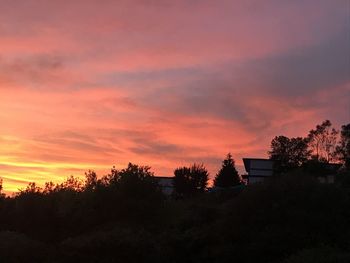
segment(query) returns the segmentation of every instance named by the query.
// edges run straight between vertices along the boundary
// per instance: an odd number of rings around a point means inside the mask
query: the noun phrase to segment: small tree
[[[120,194],[129,198],[141,199],[146,197],[148,198],[159,197],[161,194],[160,188],[154,176],[153,172],[150,171],[151,168],[147,166],[140,166],[135,164],[129,163],[127,168],[120,170],[112,169],[113,176],[111,182],[110,180],[111,185],[116,187]]]
[[[58,185],[56,185],[56,190],[59,191],[67,191],[76,192],[80,192],[83,190],[84,182],[79,178],[75,177],[72,175],[71,175],[62,183]]]
[[[141,221],[154,216],[160,211],[161,204],[164,198],[159,185],[153,174],[150,170],[151,168],[147,166],[140,166],[135,164],[129,163],[126,168],[119,170],[113,168],[109,183],[107,187],[109,194],[109,203],[116,212],[115,217],[129,221]]]
[[[175,177],[174,178],[174,186],[176,194],[184,195],[188,195],[200,192],[204,192],[207,186],[209,174],[203,164],[200,165],[194,164],[190,167],[185,167],[177,168],[174,172]]]
[[[4,196],[3,192],[2,194],[3,186],[3,181],[1,177],[0,179],[0,198]]]
[[[222,167],[216,176],[214,180],[214,185],[217,187],[230,187],[234,186],[239,185],[241,184],[241,180],[239,175],[235,167],[235,163],[230,153],[229,152],[226,158],[223,162]]]
[[[96,172],[91,170],[87,171],[89,172],[85,172],[85,182],[84,189],[90,191],[92,191],[96,189],[98,183],[97,176]]]
[[[308,149],[308,139],[299,137],[293,138],[289,138],[285,136],[276,136],[271,142],[271,149],[268,153],[271,160],[275,161],[274,169],[277,174],[284,173],[291,170],[301,166],[303,164],[309,159],[311,153]]]
[[[337,144],[336,152],[339,159],[345,166],[349,171],[350,169],[350,123],[346,125],[343,125],[342,127],[341,132],[341,136],[338,146]]]

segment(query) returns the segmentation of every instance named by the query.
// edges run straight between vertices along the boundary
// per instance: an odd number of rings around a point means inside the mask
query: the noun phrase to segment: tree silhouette
[[[236,195],[199,194],[191,195],[187,198],[171,198],[164,201],[152,173],[148,167],[130,164],[123,170],[113,168],[110,174],[97,180],[97,187],[93,190],[85,185],[81,187],[81,182],[71,177],[65,183],[59,184],[47,183],[42,189],[33,183],[16,195],[0,199],[0,262],[92,262],[164,262],[168,261],[175,262],[231,262],[233,257],[238,262],[318,262],[326,257],[322,262],[350,262],[350,254],[348,245],[348,236],[350,232],[349,213],[350,200],[349,173],[344,174],[344,181],[334,184],[321,184],[309,175],[308,170],[298,169],[289,175],[278,177],[250,187]],[[182,178],[191,178],[189,186],[197,185],[196,191],[204,191],[207,179],[207,172],[202,164],[176,169]],[[230,154],[224,162],[222,170],[235,165]],[[89,171],[85,182],[96,182],[95,176]],[[329,164],[312,159],[321,168],[318,174]]]
[[[5,197],[5,194],[2,193],[3,187],[3,181],[1,177],[0,179],[0,200]]]
[[[204,192],[207,186],[209,173],[206,169],[203,164],[199,165],[194,163],[191,167],[185,167],[177,168],[174,172],[175,177],[174,178],[174,184],[175,192],[180,195],[187,195],[196,193],[200,192]]]
[[[317,125],[315,129],[310,130],[308,137],[309,142],[309,146],[311,149],[315,159],[319,161],[329,162],[332,161],[336,154],[336,149],[338,133],[340,132],[333,128],[332,129],[332,124],[328,119],[321,123],[323,124]]]
[[[230,187],[235,186],[241,184],[241,180],[237,171],[235,167],[235,163],[230,153],[228,153],[226,159],[222,162],[222,167],[216,176],[214,180],[214,185],[217,187]]]
[[[289,138],[285,136],[276,136],[271,142],[271,149],[268,153],[271,160],[275,161],[274,167],[276,174],[284,173],[291,170],[301,166],[301,165],[307,161],[310,156],[310,152],[308,149],[308,139],[299,137],[295,138]]]
[[[91,191],[96,189],[98,183],[97,176],[96,172],[89,170],[89,171],[85,173],[85,187],[84,185],[85,190]]]
[[[63,183],[56,185],[56,191],[64,191],[79,192],[83,191],[84,187],[84,182],[79,178],[75,177],[72,175],[68,177],[67,178]]]
[[[117,187],[121,194],[125,194],[127,196],[131,198],[138,198],[147,196],[153,193],[159,193],[160,191],[159,185],[154,177],[154,174],[149,170],[152,169],[148,166],[140,166],[135,164],[129,163],[127,168],[120,170],[113,170],[114,176],[112,179],[112,183],[116,184]]]
[[[37,186],[35,182],[30,182],[24,190],[20,190],[21,193],[26,193],[37,194],[41,193],[42,189],[41,188]]]
[[[102,191],[108,193],[107,209],[104,213],[109,214],[109,209],[115,210],[117,212],[112,216],[127,221],[139,221],[148,220],[151,218],[155,217],[164,198],[159,185],[153,174],[150,170],[150,166],[140,166],[135,164],[129,163],[127,167],[120,170],[113,168],[110,175],[108,176],[109,182]],[[101,205],[104,206],[103,202]]]
[[[342,126],[341,133],[341,137],[338,145],[337,146],[336,152],[340,161],[342,161],[345,166],[349,171],[350,169],[350,123],[346,125],[344,125]]]

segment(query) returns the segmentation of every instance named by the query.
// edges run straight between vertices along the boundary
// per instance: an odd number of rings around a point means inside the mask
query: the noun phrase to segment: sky
[[[51,0],[0,0],[0,172],[5,192],[13,192],[26,186],[27,182],[36,182],[40,185],[47,181],[61,182],[70,175],[81,176],[89,169],[96,170],[100,176],[108,173],[111,167],[124,168],[128,162],[151,166],[155,175],[172,176],[174,168],[195,163],[204,163],[213,179],[227,153],[231,151],[240,172],[244,172],[241,157],[255,157],[266,158],[272,138],[277,135],[293,136],[306,136],[309,130],[328,118],[338,128],[350,120],[350,0],[268,0],[264,1],[206,0],[77,0],[67,1]]]

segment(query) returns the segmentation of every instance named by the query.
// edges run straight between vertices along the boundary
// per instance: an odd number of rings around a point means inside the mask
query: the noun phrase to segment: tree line
[[[310,137],[298,139],[288,138],[281,153],[290,155],[292,161],[284,163],[285,157],[280,153],[279,174],[261,184],[252,185],[239,191],[233,191],[236,186],[242,183],[231,154],[227,155],[214,179],[214,185],[228,191],[207,192],[208,172],[203,164],[174,169],[174,182],[176,186],[175,199],[164,196],[156,178],[150,168],[130,163],[123,169],[112,168],[107,175],[100,177],[92,170],[86,172],[84,181],[72,176],[57,184],[49,182],[42,187],[32,183],[12,197],[0,195],[0,262],[199,262],[257,262],[282,263],[305,262],[350,262],[350,226],[349,222],[350,190],[349,150],[350,144],[349,125],[344,125],[338,135],[335,147],[321,146],[326,139],[311,142]],[[308,162],[339,162],[344,166],[334,185],[321,184],[310,175],[308,167]],[[299,160],[298,151],[300,139],[307,144],[308,154]],[[338,159],[327,159],[331,154],[325,153],[330,148]],[[276,147],[271,145],[271,152]],[[326,125],[321,124],[319,130]]]
[[[334,128],[329,120],[326,120],[315,127],[315,129],[310,130],[307,137],[301,137],[289,138],[285,136],[276,136],[271,142],[271,148],[268,153],[271,160],[275,161],[275,172],[278,174],[282,174],[301,167],[306,167],[315,166],[322,167],[322,165],[329,163],[339,163],[346,169],[350,169],[350,124],[344,125],[341,127],[341,131]]]
[[[334,128],[330,120],[326,120],[312,129],[306,137],[289,137],[281,135],[272,139],[268,153],[270,159],[274,161],[274,171],[275,175],[287,173],[299,168],[307,169],[316,173],[321,173],[325,163],[337,163],[342,165],[344,169],[350,169],[350,124],[343,125],[340,131]],[[194,163],[193,165],[176,168],[174,172],[174,184],[175,194],[179,197],[204,192],[208,189],[209,172],[203,164],[198,164]],[[243,184],[242,177],[238,174],[232,154],[228,153],[214,179],[214,187],[221,188],[228,188]],[[34,183],[29,183],[28,188],[19,192],[32,191],[41,191],[46,192],[66,187],[67,185],[71,188],[77,190],[81,190],[83,183],[80,179],[71,176],[64,183],[55,185],[53,182],[47,182],[42,190]],[[96,173],[91,170],[86,173],[86,177],[88,181],[89,187],[95,187],[100,184],[107,184],[111,180],[116,181],[119,173],[123,174],[127,170],[118,171],[113,167],[110,174],[98,179]],[[151,176],[155,176],[150,171],[150,167],[145,166],[138,167],[130,163],[127,169],[144,169]],[[2,190],[2,181],[0,177],[0,195]]]

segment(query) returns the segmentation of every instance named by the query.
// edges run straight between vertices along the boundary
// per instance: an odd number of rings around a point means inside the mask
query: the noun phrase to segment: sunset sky
[[[50,1],[38,0],[0,0],[0,173],[6,192],[12,192],[32,181],[42,184],[46,181],[62,182],[69,175],[81,176],[89,169],[94,169],[101,175],[106,174],[113,165],[119,168],[126,166],[128,162],[151,166],[156,175],[172,176],[174,168],[196,162],[205,164],[213,178],[226,154],[230,151],[242,173],[242,157],[266,157],[271,139],[276,135],[305,136],[309,130],[326,119],[330,119],[337,128],[350,121],[350,0],[285,1],[281,0],[262,1],[208,0],[95,0]]]

